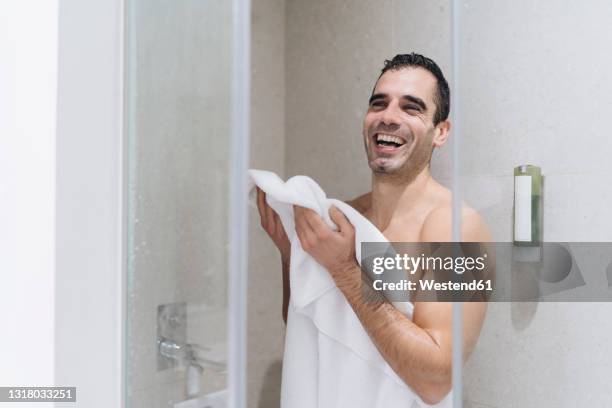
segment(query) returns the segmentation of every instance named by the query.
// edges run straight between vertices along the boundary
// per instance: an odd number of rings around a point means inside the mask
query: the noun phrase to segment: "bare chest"
[[[390,226],[382,231],[383,235],[391,242],[419,242],[423,223],[416,223],[409,226]]]
[[[388,225],[382,228],[378,226],[385,238],[391,242],[419,242],[423,226],[427,213],[422,213],[420,214],[416,214],[412,216],[398,217],[391,220]]]

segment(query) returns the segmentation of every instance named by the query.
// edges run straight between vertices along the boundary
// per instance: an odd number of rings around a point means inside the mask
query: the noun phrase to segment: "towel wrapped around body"
[[[382,233],[368,220],[349,205],[339,200],[327,198],[324,192],[316,182],[305,176],[295,176],[285,182],[274,173],[260,170],[249,170],[250,190],[254,190],[255,185],[265,192],[267,202],[278,214],[291,244],[290,281],[291,294],[288,312],[281,387],[281,408],[396,408],[428,407],[410,387],[404,383],[383,358],[363,327],[355,313],[327,271],[302,249],[294,227],[293,204],[308,208],[319,214],[330,228],[336,228],[329,216],[329,209],[332,204],[343,212],[355,229],[355,248],[357,261],[361,263],[361,242],[388,242]],[[413,305],[409,302],[392,302],[396,308],[412,319]],[[452,397],[450,393],[435,407],[446,408],[452,406]]]

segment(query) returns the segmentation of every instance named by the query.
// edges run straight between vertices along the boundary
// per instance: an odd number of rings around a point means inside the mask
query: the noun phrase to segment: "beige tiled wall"
[[[566,1],[552,2],[515,1],[511,3],[470,0],[465,2],[461,14],[463,33],[461,40],[463,151],[461,163],[465,198],[486,217],[496,241],[510,241],[512,232],[513,167],[526,163],[541,166],[544,177],[544,237],[546,241],[581,242],[612,240],[612,191],[609,180],[612,169],[612,138],[605,136],[611,102],[612,85],[603,68],[612,64],[612,55],[602,51],[601,45],[612,40],[612,6],[609,2],[597,1],[581,4]],[[606,385],[612,354],[605,344],[612,330],[610,303],[491,304],[476,352],[465,368],[466,398],[495,407],[549,407],[608,406],[612,400],[612,390]]]
[[[351,198],[367,190],[370,183],[370,171],[366,163],[361,132],[361,126],[370,93],[385,58],[389,58],[393,50],[391,21],[393,14],[393,2],[360,0],[348,1],[311,1],[287,0],[286,57],[286,175],[306,174],[316,180],[330,196],[345,199]]]
[[[284,341],[284,324],[282,318],[282,288],[280,258],[276,248],[259,225],[259,213],[251,207],[249,233],[249,247],[248,326],[247,399],[249,408],[273,408],[279,406],[281,364]],[[274,171],[283,177],[285,166],[285,59],[285,9],[284,0],[254,0],[252,4],[252,35],[251,158],[250,167]]]

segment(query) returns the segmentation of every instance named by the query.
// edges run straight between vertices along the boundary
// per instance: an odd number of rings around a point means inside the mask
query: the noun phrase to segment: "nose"
[[[381,113],[381,117],[380,119],[382,123],[387,126],[395,126],[399,125],[399,106],[395,101],[391,101],[387,106]]]

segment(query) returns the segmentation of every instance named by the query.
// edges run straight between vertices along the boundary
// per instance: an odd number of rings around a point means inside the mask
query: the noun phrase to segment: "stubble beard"
[[[419,143],[409,155],[403,159],[404,161],[399,166],[395,166],[391,163],[384,161],[381,163],[375,163],[375,153],[366,144],[366,148],[368,159],[368,163],[373,173],[374,178],[390,182],[405,184],[411,183],[416,177],[419,174],[429,165],[432,151],[425,140],[423,143]],[[416,143],[413,138],[412,143]]]

